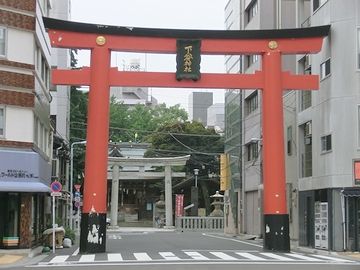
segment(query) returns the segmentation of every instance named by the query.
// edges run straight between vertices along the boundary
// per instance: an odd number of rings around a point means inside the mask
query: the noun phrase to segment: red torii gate
[[[282,54],[302,54],[315,53],[321,50],[323,37],[327,36],[330,26],[293,29],[237,31],[153,29],[120,27],[103,25],[78,23],[47,18],[43,20],[49,34],[52,47],[68,48],[91,49],[91,67],[78,70],[52,70],[52,82],[56,85],[90,85],[89,97],[83,209],[81,221],[80,252],[85,253],[106,252],[106,202],[109,113],[109,86],[201,88],[238,89],[261,89],[263,93],[263,150],[264,220],[264,249],[289,252],[290,248],[289,225],[286,202],[286,188],[284,150],[282,90],[287,89],[316,90],[319,86],[319,79],[317,75],[295,75],[282,71],[281,58]],[[176,53],[176,39],[201,39],[201,54],[217,55],[227,55],[258,54],[262,56],[262,69],[252,74],[202,74],[198,81],[187,80],[177,81],[175,73],[159,72],[140,72],[122,71],[110,67],[110,59],[111,51],[159,53]]]

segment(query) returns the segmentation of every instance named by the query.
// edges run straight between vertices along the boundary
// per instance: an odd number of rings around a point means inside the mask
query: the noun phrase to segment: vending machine
[[[328,203],[326,202],[315,202],[315,212],[314,210],[315,218],[315,248],[322,249],[328,249]]]

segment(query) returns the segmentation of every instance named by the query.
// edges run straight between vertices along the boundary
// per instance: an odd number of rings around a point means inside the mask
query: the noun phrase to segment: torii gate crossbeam
[[[90,85],[88,112],[87,141],[85,167],[84,200],[81,227],[80,252],[85,253],[106,252],[106,208],[107,152],[109,117],[109,86],[137,86],[183,88],[258,89],[263,91],[263,142],[264,226],[264,250],[290,251],[289,224],[286,203],[286,190],[284,148],[282,91],[286,89],[315,90],[319,87],[318,75],[294,75],[282,71],[281,58],[283,54],[299,54],[316,53],[321,50],[323,37],[327,36],[331,26],[294,29],[238,31],[186,30],[134,28],[78,23],[44,18],[44,23],[48,31],[53,47],[91,49],[91,67],[78,70],[52,70],[52,84],[71,85]],[[176,53],[176,39],[201,39],[201,54],[225,55],[258,54],[262,59],[262,69],[252,74],[201,74],[201,79],[195,82],[190,80],[177,81],[174,73],[152,72],[136,72],[120,71],[110,67],[110,51],[165,53]]]

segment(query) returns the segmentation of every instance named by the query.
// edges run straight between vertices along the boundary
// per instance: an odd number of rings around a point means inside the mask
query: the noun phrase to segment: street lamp
[[[195,187],[197,188],[198,187],[197,182],[197,178],[199,171],[199,169],[194,169],[195,181]]]
[[[199,169],[194,169],[195,183],[195,185],[191,187],[191,200],[194,205],[191,210],[192,216],[197,216],[198,214],[198,190],[197,179],[199,171]]]
[[[70,225],[70,228],[73,229],[73,155],[74,145],[82,145],[86,144],[86,141],[77,141],[79,142],[74,142],[71,144],[70,151],[70,188],[69,186],[70,192],[70,199],[71,203],[70,208],[70,217],[69,221]]]

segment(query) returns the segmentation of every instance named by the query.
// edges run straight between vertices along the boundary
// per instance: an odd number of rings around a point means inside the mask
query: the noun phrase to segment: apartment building
[[[360,251],[360,218],[359,147],[360,143],[359,82],[360,56],[359,22],[360,2],[355,0],[346,1],[334,0],[296,0],[292,1],[276,0],[230,0],[225,8],[227,30],[236,30],[289,28],[331,25],[330,35],[324,39],[322,52],[314,55],[300,55],[283,58],[283,69],[300,74],[320,74],[320,89],[316,91],[284,91],[283,97],[287,195],[290,229],[290,237],[294,244],[328,250],[345,250]],[[232,178],[232,188],[226,192],[225,205],[226,232],[262,235],[262,184],[261,133],[261,91],[253,90],[227,91],[225,101],[225,119],[226,151],[230,154]],[[226,56],[227,72],[253,72],[261,67],[261,56]]]
[[[42,233],[47,226],[51,224],[49,188],[51,179],[51,167],[53,139],[53,131],[50,121],[50,103],[52,99],[50,91],[51,47],[42,20],[42,16],[48,16],[56,1],[42,0],[31,0],[13,1],[1,1],[0,9],[0,152],[0,248],[30,248],[39,244],[42,239]]]
[[[297,3],[297,26],[305,27],[331,24],[331,34],[324,40],[322,52],[315,55],[300,55],[297,59],[298,73],[311,73],[320,75],[320,90],[307,93],[297,93],[298,176],[299,202],[299,244],[323,249],[360,251],[360,184],[355,169],[360,158],[359,143],[360,134],[359,129],[359,103],[360,99],[359,84],[359,25],[360,5],[359,1],[320,0],[306,1],[299,1]]]
[[[245,233],[258,236],[263,235],[262,220],[262,173],[261,140],[262,136],[261,127],[262,122],[261,111],[261,91],[257,89],[228,90],[225,97],[225,131],[226,137],[225,150],[230,156],[230,163],[232,175],[231,183],[232,187],[225,195],[226,209],[225,214],[226,222],[226,231],[230,233]],[[227,30],[247,30],[291,28],[295,27],[295,1],[245,1],[233,0],[228,2],[225,10],[226,26]],[[253,73],[261,68],[261,55],[243,55],[241,56],[226,56],[226,68],[228,73]],[[294,98],[292,94],[284,92],[284,112],[286,123],[294,121],[295,107],[291,102]],[[295,56],[285,56],[282,60],[284,70],[295,71]],[[293,178],[290,174],[286,176],[290,183]]]

